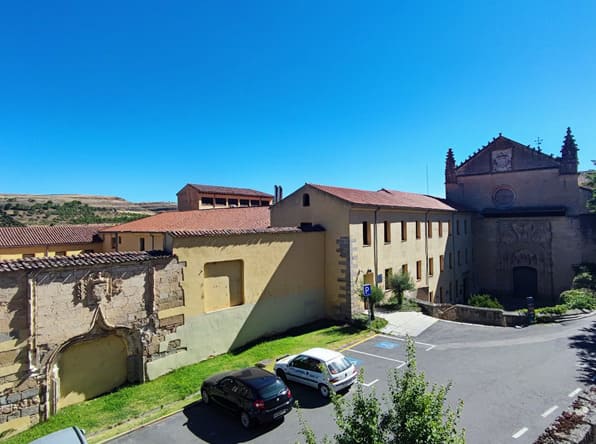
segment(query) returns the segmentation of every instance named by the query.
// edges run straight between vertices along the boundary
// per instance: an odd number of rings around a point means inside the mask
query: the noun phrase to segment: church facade
[[[575,266],[583,263],[596,262],[596,215],[589,213],[586,205],[591,195],[591,190],[578,185],[578,148],[569,127],[559,156],[545,154],[539,149],[524,145],[500,135],[457,166],[452,149],[447,152],[445,175],[446,197],[450,204],[465,208],[472,212],[473,244],[474,256],[472,274],[475,290],[499,297],[507,305],[516,306],[524,305],[526,296],[534,297],[538,305],[552,305],[557,303],[561,292],[570,288]]]

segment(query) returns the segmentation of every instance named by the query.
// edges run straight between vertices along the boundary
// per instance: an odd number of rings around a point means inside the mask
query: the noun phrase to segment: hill
[[[171,211],[176,209],[176,204],[171,202],[155,202],[133,203],[119,197],[72,194],[31,195],[27,194],[0,194],[0,226],[66,224],[107,223],[123,223],[165,211]]]

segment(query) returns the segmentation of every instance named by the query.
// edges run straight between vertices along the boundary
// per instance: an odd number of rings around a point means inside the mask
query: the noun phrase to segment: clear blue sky
[[[274,184],[282,184],[286,195],[306,182],[370,189],[389,188],[444,196],[444,160],[447,149],[452,146],[458,163],[500,133],[526,145],[541,137],[543,151],[558,155],[567,125],[571,127],[580,148],[580,169],[590,169],[596,156],[596,1],[360,1],[182,2],[60,1],[1,2],[0,13],[0,193],[80,193],[116,195],[135,201],[175,200],[177,191],[187,182],[253,188],[272,193]]]

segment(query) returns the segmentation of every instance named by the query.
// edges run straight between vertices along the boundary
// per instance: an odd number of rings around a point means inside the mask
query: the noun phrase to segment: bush
[[[352,319],[352,325],[359,329],[363,330],[367,329],[380,330],[385,327],[388,323],[387,319],[379,318],[375,318],[374,320],[370,321],[369,317],[365,314],[356,314]]]
[[[388,323],[387,319],[381,318],[376,318],[376,319],[370,322],[370,328],[374,330],[380,330],[384,328]]]
[[[568,309],[568,306],[564,304],[563,304],[552,306],[537,308],[535,311],[536,314],[546,314],[561,315],[565,313]]]
[[[503,309],[503,307],[497,299],[487,294],[477,294],[471,296],[468,302],[468,305],[479,307],[499,309]]]
[[[389,280],[388,284],[392,291],[392,296],[389,301],[392,303],[397,304],[398,308],[401,308],[403,301],[403,296],[405,291],[415,290],[415,284],[412,278],[408,272],[401,272],[396,274],[392,274]]]
[[[596,309],[596,294],[588,288],[584,288],[582,289],[574,289],[565,291],[561,293],[561,301],[570,309],[579,309],[592,310]]]
[[[579,273],[573,278],[572,283],[572,289],[587,289],[596,290],[596,276],[592,273],[588,271],[583,272]]]

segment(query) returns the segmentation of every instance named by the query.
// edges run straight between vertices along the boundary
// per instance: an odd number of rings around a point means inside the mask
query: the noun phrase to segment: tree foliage
[[[592,189],[592,196],[587,203],[587,207],[591,212],[596,213],[596,170],[586,172],[586,179],[587,177],[586,185]],[[592,160],[593,164],[596,165],[596,160]]]
[[[363,285],[358,285],[357,293],[360,298],[368,303],[370,312],[370,319],[371,321],[375,320],[374,309],[375,305],[379,303],[384,299],[385,295],[383,290],[377,286],[371,285],[371,294],[366,297],[364,296]]]
[[[396,368],[389,373],[389,395],[383,398],[388,409],[384,410],[373,389],[368,395],[360,384],[355,385],[353,397],[349,398],[332,395],[337,424],[340,431],[333,437],[336,444],[379,444],[383,443],[408,444],[463,444],[465,440],[465,430],[457,428],[464,402],[459,401],[457,408],[453,410],[446,402],[446,396],[452,385],[442,386],[437,385],[429,386],[423,373],[417,371],[414,341],[408,338],[407,345],[408,364],[402,375]],[[317,444],[317,438],[313,431],[300,416],[301,432],[307,440],[307,444]],[[359,376],[359,382],[363,381],[362,370]],[[325,437],[322,442],[329,443],[329,438]]]
[[[389,285],[392,291],[393,297],[392,295],[391,302],[396,303],[401,308],[403,301],[403,296],[405,291],[415,290],[416,287],[412,277],[408,272],[401,272],[396,274],[392,274],[389,280]]]

